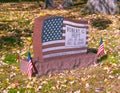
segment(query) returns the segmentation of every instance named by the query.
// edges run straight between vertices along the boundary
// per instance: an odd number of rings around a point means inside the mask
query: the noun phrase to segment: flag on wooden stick
[[[28,53],[28,72],[27,73],[29,77],[31,77],[33,72],[33,68],[34,70],[31,58],[31,55],[29,51]]]
[[[104,55],[105,55],[104,47],[103,42],[101,37],[100,43],[97,54],[98,57],[100,57]]]

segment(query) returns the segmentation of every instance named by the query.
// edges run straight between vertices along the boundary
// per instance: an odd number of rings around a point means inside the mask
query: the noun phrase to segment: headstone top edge
[[[63,19],[71,21],[77,23],[81,23],[88,24],[88,19],[86,18],[79,18],[78,20],[67,17],[57,16],[42,16],[35,18],[35,21],[38,20],[44,20],[54,18],[63,18]]]

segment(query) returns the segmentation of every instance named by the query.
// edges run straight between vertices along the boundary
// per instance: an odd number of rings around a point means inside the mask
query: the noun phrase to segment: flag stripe
[[[71,24],[71,25],[68,26],[72,26],[78,28],[82,28],[87,29],[89,27],[87,26],[78,26],[80,27],[76,26],[75,26]],[[65,28],[62,29],[65,30],[66,30],[66,28],[65,26],[68,24],[63,24],[63,25]]]
[[[50,54],[42,56],[45,58],[55,57],[59,56],[70,55],[75,54],[84,53],[88,51],[86,49],[84,50],[71,51],[59,53]]]
[[[103,51],[104,47],[103,44],[99,47],[98,52],[98,54]]]
[[[54,47],[61,46],[65,46],[65,40],[57,40],[55,41],[51,41],[43,43],[43,49],[51,47],[53,47],[56,46]],[[81,47],[85,47],[89,44],[87,42],[89,41],[86,41],[86,44],[83,46]]]
[[[32,70],[33,66],[31,62],[30,62],[28,66],[28,76],[31,76],[32,74]]]
[[[53,50],[66,49],[72,49],[74,47],[66,47],[65,44],[65,40],[64,43],[59,43],[55,44],[54,42],[54,44],[50,44],[43,46],[43,48],[42,52],[52,51]],[[80,47],[80,46],[75,48],[75,49],[78,48],[77,49],[85,47],[86,49],[88,45],[87,42],[85,45]],[[52,42],[51,40],[50,42]],[[56,41],[57,43],[57,40]]]
[[[30,78],[32,75],[33,70],[33,66],[31,58],[30,52],[28,52],[28,72],[27,73]]]
[[[42,46],[51,44],[64,43],[66,41],[64,40],[57,40],[57,42],[55,41],[51,41],[42,43]]]
[[[52,47],[43,49],[42,52],[44,52],[56,50],[68,49],[72,49],[73,47],[70,47],[61,46],[57,47]],[[76,49],[87,48],[88,45],[85,46],[80,48],[81,47],[77,47],[73,49]]]
[[[98,56],[101,56],[105,54],[104,51],[102,51],[98,53]]]
[[[58,43],[56,44],[51,44],[43,46],[43,50],[47,48],[57,47],[61,46],[65,46],[65,43]],[[57,40],[56,41],[57,43]]]
[[[82,24],[69,21],[65,20],[64,19],[63,24],[76,26],[77,27],[82,27],[80,26],[84,27],[88,27],[88,24]]]
[[[103,42],[101,37],[100,43],[97,54],[98,56],[99,57],[104,55],[105,54],[104,50],[104,47]]]
[[[65,48],[61,49],[51,50],[44,52],[43,51],[43,55],[56,53],[58,52],[62,52],[60,53],[65,52],[72,51],[85,50],[87,48],[85,47],[81,48]],[[51,53],[51,51],[52,51],[52,52]]]
[[[101,56],[105,54],[104,51],[102,51],[97,55],[100,56]]]

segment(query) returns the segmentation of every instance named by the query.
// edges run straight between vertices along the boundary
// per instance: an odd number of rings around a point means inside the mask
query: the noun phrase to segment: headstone
[[[36,71],[36,76],[39,76],[47,74],[52,74],[57,72],[61,72],[65,70],[69,70],[74,69],[80,67],[86,67],[96,62],[97,58],[95,53],[89,53],[87,52],[88,46],[88,21],[86,20],[81,20],[77,21],[62,17],[58,16],[53,16],[51,17],[40,17],[35,19],[33,35],[33,50],[34,56],[33,60]],[[25,69],[22,67],[22,64],[23,66],[25,61],[21,61],[21,65],[21,69]],[[23,72],[26,72],[22,70],[20,70]]]
[[[43,60],[51,58],[63,56],[66,57],[68,55],[73,55],[78,54],[85,53],[87,52],[87,48],[88,44],[87,45],[88,31],[88,22],[84,20],[78,21],[73,21],[69,19],[56,16],[58,17],[43,18],[37,18],[35,22],[34,33],[33,39],[34,57],[40,60]]]

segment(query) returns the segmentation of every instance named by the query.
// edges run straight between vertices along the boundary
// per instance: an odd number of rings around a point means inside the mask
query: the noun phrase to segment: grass
[[[73,7],[69,9],[65,9],[61,10],[56,9],[52,10],[48,9],[44,10],[40,10],[36,3],[37,2],[20,2],[22,3],[14,2],[11,2],[7,3],[0,3],[0,58],[1,56],[0,62],[2,61],[8,65],[2,65],[4,64],[0,63],[0,91],[10,93],[18,93],[16,92],[25,93],[39,93],[37,92],[44,93],[93,93],[97,92],[102,93],[113,93],[117,91],[119,93],[120,85],[120,43],[119,39],[120,33],[120,19],[119,15],[109,15],[95,14],[91,15],[87,14],[88,15],[82,15],[84,14],[80,11],[84,8],[84,4],[77,4]],[[18,58],[18,54],[23,58],[27,58],[27,52],[30,48],[30,50],[33,55],[32,44],[32,37],[33,31],[34,19],[40,16],[44,16],[46,15],[58,15],[71,18],[71,19],[78,20],[82,17],[88,19],[90,25],[89,26],[89,48],[93,48],[97,49],[99,45],[100,39],[102,36],[103,38],[103,42],[105,46],[105,50],[107,54],[106,57],[99,59],[99,64],[96,66],[91,66],[87,68],[79,68],[74,70],[68,71],[63,71],[65,72],[59,74],[57,73],[53,75],[49,75],[43,76],[39,78],[34,77],[30,80],[25,73],[21,73],[19,65],[20,65]],[[58,5],[57,1],[56,2]]]

